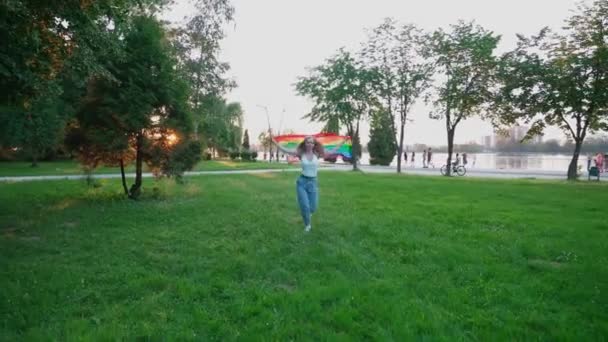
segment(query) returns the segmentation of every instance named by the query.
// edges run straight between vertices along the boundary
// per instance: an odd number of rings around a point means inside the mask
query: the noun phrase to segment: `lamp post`
[[[272,137],[272,131],[270,123],[268,108],[267,106],[259,105],[256,106],[259,107],[265,110],[266,115],[267,119],[268,129],[269,137],[270,139],[269,152],[270,159],[269,160],[271,163],[273,154],[272,151],[272,142],[273,144]]]

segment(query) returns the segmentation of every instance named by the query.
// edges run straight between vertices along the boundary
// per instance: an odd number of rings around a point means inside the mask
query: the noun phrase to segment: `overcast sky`
[[[235,21],[226,30],[227,37],[222,43],[222,59],[230,63],[232,69],[229,75],[237,81],[238,87],[226,96],[231,101],[239,101],[245,110],[244,123],[253,141],[257,141],[257,135],[267,128],[266,113],[258,105],[268,106],[272,129],[276,129],[280,126],[283,109],[282,129],[294,129],[297,133],[316,133],[323,125],[300,119],[312,108],[312,102],[296,94],[293,86],[298,76],[306,75],[306,68],[321,64],[341,47],[355,51],[366,38],[365,30],[378,25],[387,17],[392,17],[403,23],[412,23],[425,30],[433,30],[439,27],[446,28],[460,19],[472,20],[502,36],[498,50],[504,51],[514,47],[517,33],[528,35],[536,33],[544,26],[560,28],[576,4],[574,0],[301,0],[232,0],[236,10]],[[423,143],[435,145],[446,145],[444,122],[428,119],[428,109],[421,102],[412,108],[411,117],[415,120],[406,126],[406,144]],[[455,142],[480,141],[481,136],[493,133],[491,127],[486,123],[473,119],[461,123],[457,129]],[[182,18],[189,10],[185,0],[178,0],[169,18],[174,19]],[[547,133],[548,138],[562,138],[560,131],[552,130]],[[368,141],[367,124],[362,133],[363,142]]]

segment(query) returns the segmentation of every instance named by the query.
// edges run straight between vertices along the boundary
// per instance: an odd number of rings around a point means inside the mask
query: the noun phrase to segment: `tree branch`
[[[461,120],[463,119],[464,115],[463,113],[462,115],[462,111],[460,114],[456,116],[456,121],[453,123],[452,128],[456,127]]]
[[[576,135],[573,129],[569,123],[565,118],[561,112],[561,111],[557,113],[557,114],[569,130],[573,137],[577,136]]]

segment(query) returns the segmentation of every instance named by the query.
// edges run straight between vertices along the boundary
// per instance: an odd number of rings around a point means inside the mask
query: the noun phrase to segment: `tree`
[[[211,95],[205,97],[201,106],[203,110],[202,115],[202,125],[200,133],[208,148],[210,148],[221,155],[226,155],[229,151],[238,150],[241,143],[243,112],[241,105],[237,102],[227,103],[225,99]]]
[[[144,161],[157,173],[179,176],[185,170],[192,167],[200,157],[200,144],[188,140],[192,129],[188,101],[188,86],[175,67],[176,62],[160,23],[152,17],[141,16],[134,18],[124,31],[124,58],[108,61],[108,68],[112,74],[112,78],[100,77],[91,80],[88,85],[87,94],[77,113],[77,120],[73,125],[67,140],[68,144],[77,151],[80,159],[87,167],[93,168],[100,164],[117,165],[121,167],[123,187],[126,194],[135,200],[140,195],[142,183],[142,167]],[[136,173],[135,183],[128,189],[123,167],[133,160],[135,161]]]
[[[375,165],[390,165],[397,151],[397,145],[394,138],[393,121],[389,114],[385,111],[380,110],[374,113],[371,117],[370,141],[368,143],[368,149],[370,156],[370,164]]]
[[[444,119],[447,134],[448,154],[446,163],[449,177],[451,173],[451,158],[453,153],[454,139],[457,126],[461,121],[476,115],[483,116],[494,100],[492,92],[497,64],[497,59],[494,55],[494,51],[501,37],[473,23],[460,22],[451,26],[451,32],[446,32],[442,29],[437,30],[426,38],[426,55],[433,60],[435,69],[440,78],[436,87],[436,94],[433,100],[434,110],[429,116],[434,119]]]
[[[248,130],[245,130],[243,137],[243,141],[242,146],[243,150],[248,151],[249,151],[250,147],[249,138]]]
[[[520,35],[517,49],[505,54],[502,59],[500,75],[503,85],[500,94],[497,108],[500,115],[497,121],[502,124],[522,120],[533,123],[528,136],[542,133],[546,126],[558,126],[574,143],[573,155],[568,169],[568,179],[573,180],[577,178],[578,159],[585,139],[588,133],[607,129],[608,125],[608,44],[608,2],[604,0],[596,0],[592,5],[580,4],[578,12],[566,20],[563,34],[552,33],[547,27],[536,36],[527,38]]]
[[[363,56],[378,74],[374,86],[391,120],[392,136],[398,146],[398,155],[402,155],[404,147],[405,126],[409,112],[419,96],[429,87],[429,82],[432,72],[432,67],[430,63],[424,61],[422,55],[421,32],[413,24],[398,26],[393,19],[388,18],[379,26],[374,28],[363,51]],[[395,130],[396,115],[399,115],[399,133]],[[401,172],[401,158],[397,159],[397,172]]]
[[[61,96],[59,88],[52,83],[49,89],[45,92],[45,96],[41,96],[34,101],[32,106],[23,119],[21,129],[22,135],[19,143],[27,152],[32,162],[31,166],[36,168],[39,158],[51,151],[56,149],[63,137],[63,133],[69,113],[64,102],[59,97]]]
[[[358,170],[357,161],[361,154],[359,131],[361,121],[367,117],[372,109],[378,106],[378,102],[374,96],[371,87],[372,81],[375,74],[353,58],[350,54],[341,48],[336,55],[328,59],[324,65],[318,66],[311,70],[309,77],[300,77],[296,84],[296,90],[301,95],[310,97],[315,103],[310,113],[304,116],[313,121],[327,122],[336,119],[347,128],[347,134],[352,137],[353,147],[353,169]]]
[[[120,52],[120,36],[115,34],[135,11],[153,13],[166,4],[166,0],[136,0],[62,1],[53,0],[49,1],[0,1],[0,36],[3,42],[0,47],[0,146],[22,147],[28,149],[35,165],[37,157],[47,150],[55,148],[61,137],[65,123],[74,113],[70,106],[77,101],[72,95],[84,90],[85,81],[93,74],[110,75],[104,62],[106,55]],[[67,87],[65,81],[71,81]]]
[[[0,147],[14,147],[27,149],[35,164],[36,159],[47,151],[55,149],[63,134],[66,123],[75,115],[75,107],[79,102],[91,78],[113,78],[108,61],[124,58],[123,34],[134,18],[141,15],[155,15],[174,2],[169,0],[124,0],[68,1],[50,0],[45,1],[0,1],[0,36],[3,42],[0,49]],[[173,32],[190,32],[192,38],[183,45],[175,44],[176,48],[181,47],[182,56],[188,55],[190,44],[203,51],[205,64],[199,68],[207,77],[197,85],[205,84],[207,90],[221,87],[212,81],[227,68],[226,64],[217,62],[218,42],[222,34],[221,24],[226,20],[231,20],[233,11],[228,0],[194,0],[196,12],[187,25]],[[175,35],[174,42],[184,42]],[[193,59],[200,55],[190,55]]]
[[[337,117],[333,116],[328,119],[326,125],[322,128],[321,132],[324,133],[330,133],[339,134],[340,130],[340,123]]]
[[[258,136],[258,141],[261,145],[264,151],[264,153],[267,153],[272,143],[272,142],[270,139],[270,137],[266,131],[262,131]]]
[[[220,42],[224,37],[223,25],[233,20],[234,9],[227,0],[201,0],[196,3],[196,13],[187,19],[186,25],[171,32],[174,38],[173,42],[179,56],[179,65],[188,76],[192,88],[191,101],[193,109],[194,133],[198,137],[199,128],[203,123],[206,111],[210,108],[205,108],[208,97],[220,97],[228,90],[236,86],[233,80],[225,78],[225,74],[230,68],[229,64],[219,60]]]

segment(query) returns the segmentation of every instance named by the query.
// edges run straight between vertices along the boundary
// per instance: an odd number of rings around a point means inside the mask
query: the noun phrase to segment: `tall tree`
[[[243,136],[243,141],[242,146],[243,150],[247,151],[250,149],[250,145],[249,138],[248,130],[246,129]]]
[[[82,162],[89,167],[95,167],[100,164],[120,165],[125,193],[131,198],[137,198],[141,193],[143,163],[158,169],[158,173],[179,174],[194,165],[200,156],[200,145],[189,141],[189,133],[192,127],[188,103],[188,87],[175,67],[176,62],[161,25],[157,20],[147,15],[134,18],[124,31],[124,58],[108,61],[108,68],[112,74],[111,78],[99,77],[89,82],[86,96],[77,114],[77,122],[73,125],[68,141],[77,152]],[[128,189],[123,168],[131,160],[135,160],[136,174],[135,183]]]
[[[404,147],[405,127],[410,109],[421,95],[430,85],[429,81],[432,74],[432,65],[424,60],[422,54],[421,31],[411,24],[399,26],[392,18],[387,18],[382,24],[373,29],[363,51],[363,55],[366,61],[377,71],[378,75],[374,86],[392,122],[392,135],[398,147],[398,155],[402,155]],[[401,172],[401,158],[397,158],[397,172]],[[399,126],[399,132],[397,132],[394,125],[398,120]]]
[[[269,132],[263,131],[258,136],[258,141],[261,146],[262,146],[264,153],[268,153],[267,152],[272,144],[272,142],[268,133]]]
[[[500,75],[503,83],[499,98],[498,122],[510,124],[518,120],[534,122],[527,136],[540,135],[546,126],[558,126],[574,143],[573,155],[568,169],[568,179],[573,180],[577,178],[577,167],[582,145],[588,133],[608,129],[608,38],[608,0],[596,0],[590,5],[581,2],[576,13],[566,20],[563,33],[553,33],[545,27],[538,35],[527,38],[520,35],[517,48],[503,56]]]
[[[4,43],[0,47],[0,137],[0,147],[22,147],[32,156],[34,164],[39,155],[55,148],[63,133],[65,125],[74,115],[76,106],[87,90],[87,84],[97,83],[101,80],[118,82],[113,64],[106,62],[125,59],[124,34],[135,18],[142,15],[155,15],[168,5],[173,4],[172,0],[131,0],[67,1],[52,0],[48,1],[0,1],[0,36]],[[190,70],[190,79],[199,97],[190,99],[196,104],[202,95],[215,92],[219,93],[233,82],[221,78],[228,66],[218,61],[219,42],[223,36],[222,24],[232,19],[234,9],[227,0],[193,0],[196,9],[186,25],[173,31],[174,46],[182,58],[177,66],[182,70]],[[189,61],[192,68],[185,68]],[[100,89],[98,85],[90,89]]]
[[[328,119],[328,120],[326,124],[322,129],[323,134],[324,133],[330,133],[339,134],[340,130],[340,123],[337,117],[333,116]]]
[[[501,37],[473,23],[461,22],[451,26],[451,32],[446,32],[442,29],[437,30],[426,38],[426,55],[433,60],[436,72],[439,77],[436,88],[436,95],[433,100],[435,110],[429,115],[434,119],[444,119],[447,134],[448,154],[446,162],[448,171],[447,175],[451,175],[451,164],[456,128],[461,121],[476,115],[483,116],[494,101],[492,90],[494,86],[497,62],[494,52]]]
[[[168,2],[164,0],[130,0],[68,1],[51,0],[47,1],[4,1],[0,3],[0,57],[0,145],[29,148],[34,159],[44,150],[54,148],[66,121],[73,112],[69,108],[76,100],[72,97],[67,101],[65,93],[73,93],[75,89],[83,92],[86,80],[93,74],[110,75],[106,67],[106,55],[120,52],[120,36],[115,33],[119,27],[125,24],[134,12],[155,12]],[[65,80],[74,79],[67,88],[63,88]]]
[[[314,105],[310,113],[305,116],[314,121],[327,122],[332,119],[336,119],[346,127],[348,135],[352,137],[353,147],[353,158],[352,162],[354,171],[358,169],[357,161],[361,154],[360,138],[359,136],[360,124],[378,104],[371,87],[375,74],[363,66],[361,62],[355,60],[350,53],[340,49],[336,55],[328,59],[324,65],[318,66],[311,70],[309,76],[299,78],[296,84],[296,90],[301,95],[310,97],[314,101]]]
[[[202,110],[202,128],[200,132],[207,147],[223,156],[232,150],[237,150],[241,143],[243,112],[241,104],[236,102],[226,103],[225,99],[215,96],[208,96],[203,99]]]
[[[392,119],[388,113],[382,109],[372,114],[371,119],[370,141],[368,143],[368,149],[370,156],[370,164],[375,165],[390,165],[397,151],[397,145],[394,138],[394,127]]]
[[[223,62],[219,59],[220,43],[224,36],[224,25],[233,20],[234,8],[228,0],[198,0],[195,5],[196,10],[192,16],[188,17],[186,25],[178,28],[172,32],[173,40],[180,57],[180,66],[188,76],[192,88],[191,101],[193,109],[194,133],[198,137],[199,128],[203,123],[206,111],[205,104],[209,104],[204,100],[213,96],[220,97],[228,90],[236,86],[234,81],[226,78],[225,74],[230,68],[228,63]]]

